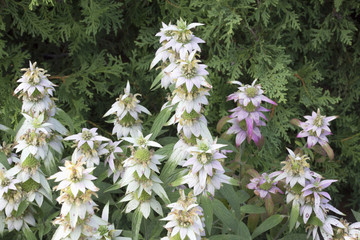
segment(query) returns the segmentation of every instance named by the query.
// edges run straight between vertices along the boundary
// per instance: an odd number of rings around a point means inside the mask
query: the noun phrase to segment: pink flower
[[[318,143],[323,146],[324,145],[328,142],[327,135],[332,135],[331,131],[329,127],[330,123],[328,123],[336,118],[336,116],[327,117],[320,114],[320,110],[318,109],[316,113],[313,111],[311,116],[304,116],[304,118],[308,120],[305,122],[300,122],[300,126],[303,130],[297,135],[298,138],[307,137],[307,142],[308,148],[312,147]]]
[[[276,174],[277,173],[272,173],[268,175],[267,173],[263,173],[262,175],[256,178],[251,179],[249,184],[247,184],[247,188],[249,189],[253,189],[255,194],[259,196],[264,199],[265,198],[271,198],[270,192],[271,193],[275,194],[279,192],[279,193],[283,194],[283,192],[276,186],[278,182],[277,181],[273,181],[273,179]]]

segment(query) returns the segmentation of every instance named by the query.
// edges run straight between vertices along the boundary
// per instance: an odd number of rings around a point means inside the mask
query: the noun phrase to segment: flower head
[[[182,240],[186,239],[195,240],[200,240],[201,236],[205,236],[204,227],[203,210],[196,202],[196,198],[193,197],[191,192],[187,197],[182,190],[180,190],[180,196],[179,200],[175,203],[169,204],[168,207],[172,209],[168,216],[160,220],[170,221],[164,226],[168,231],[168,238],[172,239],[177,236],[177,238]]]
[[[305,183],[306,179],[308,180],[312,180],[312,179],[317,177],[321,177],[320,175],[312,171],[310,171],[308,162],[306,161],[309,159],[307,155],[301,155],[300,153],[296,154],[291,150],[287,149],[289,153],[288,157],[286,161],[280,162],[284,165],[282,169],[283,171],[278,174],[274,181],[278,181],[284,179],[285,177],[286,183],[287,184],[288,184],[292,187],[294,187],[296,183],[298,183],[302,186],[305,187]]]
[[[24,97],[33,100],[42,99],[46,95],[53,96],[54,87],[55,85],[46,78],[49,76],[44,69],[36,67],[36,61],[33,65],[30,61],[30,68],[20,69],[26,73],[17,81],[21,83],[15,90],[14,93],[16,94],[21,92],[20,97]]]
[[[57,190],[68,189],[75,197],[80,192],[85,193],[86,189],[90,190],[94,192],[98,191],[98,188],[94,185],[95,184],[91,181],[97,178],[90,174],[95,168],[91,168],[85,169],[83,166],[84,162],[79,161],[75,163],[69,161],[65,161],[65,167],[59,167],[61,171],[51,176],[50,179],[55,179],[55,182],[60,182],[59,185],[54,188]]]
[[[275,194],[278,192],[283,194],[283,192],[276,186],[278,182],[273,181],[273,179],[275,175],[274,173],[268,175],[267,173],[263,173],[262,175],[256,178],[251,179],[249,184],[247,184],[247,188],[255,190],[254,191],[254,193],[262,198],[271,198],[270,192],[271,193]]]
[[[329,127],[330,123],[328,123],[336,118],[336,116],[327,117],[320,114],[320,110],[318,109],[316,113],[313,111],[311,116],[304,116],[304,118],[308,120],[305,122],[300,122],[300,126],[303,130],[297,135],[298,138],[305,137],[307,137],[307,143],[309,149],[319,142],[320,145],[324,145],[328,142],[327,135],[331,135],[331,131]]]
[[[83,128],[81,133],[80,133],[66,137],[64,140],[75,140],[76,145],[77,143],[77,148],[81,148],[82,146],[86,148],[94,149],[94,143],[97,141],[109,141],[109,139],[102,136],[98,135],[97,130],[97,128],[88,129],[84,128]],[[87,144],[84,146],[82,145]]]
[[[245,84],[247,85],[243,85],[240,81],[235,81],[231,82],[240,85],[238,89],[239,91],[230,95],[229,95],[227,100],[233,100],[241,105],[246,107],[251,102],[253,106],[258,107],[259,107],[263,100],[264,101],[274,105],[278,105],[275,102],[263,95],[264,91],[261,89],[261,85],[259,84],[255,84],[257,80],[256,78],[252,83],[251,85]]]

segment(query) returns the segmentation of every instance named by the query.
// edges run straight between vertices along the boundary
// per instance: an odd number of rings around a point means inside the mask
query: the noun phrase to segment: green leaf
[[[319,226],[323,226],[323,222],[313,214],[312,214],[307,223],[308,224]]]
[[[0,165],[3,165],[6,169],[10,169],[11,168],[9,164],[6,156],[4,152],[0,152]]]
[[[154,123],[150,131],[150,133],[152,133],[150,140],[154,140],[158,135],[160,132],[162,128],[166,123],[170,117],[172,112],[172,107],[167,107],[161,111],[158,115],[154,121]]]
[[[215,199],[212,201],[212,205],[214,213],[225,225],[233,231],[240,231],[240,229],[238,229],[238,221],[234,215],[234,214],[229,211],[224,205],[222,202],[217,199]]]
[[[15,215],[15,217],[18,217],[22,215],[29,205],[29,202],[27,200],[23,200],[19,205],[18,209]]]
[[[353,210],[351,210],[356,220],[360,222],[360,213]]]
[[[116,183],[114,184],[106,189],[105,188],[104,193],[107,193],[108,192],[117,190],[121,188],[120,184]]]
[[[27,240],[37,240],[37,238],[33,232],[32,232],[30,228],[24,227],[23,230],[23,232]]]
[[[240,211],[243,213],[254,214],[261,214],[266,213],[266,209],[264,207],[260,207],[255,205],[245,205],[240,207]]]
[[[160,179],[164,182],[165,185],[169,183],[175,179],[170,178],[174,175],[174,172],[179,163],[183,160],[184,160],[187,154],[187,153],[181,150],[174,149],[174,150],[169,158],[166,162],[162,170],[160,175]]]
[[[237,235],[216,235],[211,237],[210,236],[209,240],[238,240],[242,239],[241,236]]]
[[[15,136],[15,131],[12,129],[8,127],[1,124],[0,125],[0,130],[4,131],[12,136]]]
[[[237,216],[241,215],[240,214],[240,208],[241,202],[237,195],[237,194],[232,186],[228,185],[225,185],[220,188],[220,191],[223,197],[228,201],[230,205],[235,211]]]
[[[247,191],[241,190],[236,192],[238,197],[238,201],[242,204],[246,202],[250,197],[250,195],[246,192]]]
[[[291,232],[295,225],[299,216],[299,204],[295,201],[294,200],[290,216],[289,231]]]
[[[281,223],[284,217],[285,216],[279,215],[278,214],[276,215],[271,216],[268,218],[257,227],[254,231],[252,235],[252,238],[254,238],[265,232],[274,227],[280,223]]]
[[[285,236],[286,237],[279,239],[282,240],[307,240],[308,238],[307,239],[307,234],[303,234],[295,233],[293,234],[289,234]]]
[[[56,114],[60,119],[61,120],[62,120],[65,125],[69,127],[71,133],[72,132],[73,134],[74,130],[74,127],[73,120],[66,112],[59,108],[57,108]]]
[[[153,91],[157,89],[159,86],[156,86],[158,84],[163,77],[164,75],[163,71],[161,71],[157,76],[154,81],[153,81],[151,86],[150,89],[151,90]],[[155,85],[156,87],[155,89]]]
[[[141,223],[143,216],[139,208],[138,208],[133,215],[132,220],[132,240],[138,240],[139,238],[139,234]]]
[[[206,196],[202,195],[200,200],[200,204],[203,209],[205,219],[205,223],[206,229],[209,235],[211,235],[211,231],[213,223],[213,214],[212,201]]]
[[[242,237],[239,239],[244,240],[251,240],[252,238],[248,228],[245,224],[244,222],[240,221],[239,220],[238,224],[240,232],[239,235]]]

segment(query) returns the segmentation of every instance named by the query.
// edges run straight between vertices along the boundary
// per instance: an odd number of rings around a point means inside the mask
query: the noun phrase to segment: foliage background
[[[142,93],[141,101],[154,115],[144,120],[145,132],[149,130],[167,96],[167,91],[160,89],[149,91],[150,86],[158,71],[148,69],[159,45],[158,38],[154,36],[159,30],[162,22],[175,22],[180,17],[189,22],[200,22],[206,25],[197,28],[194,34],[207,41],[202,46],[201,58],[208,67],[213,88],[206,114],[210,128],[215,136],[219,135],[215,130],[217,123],[221,117],[228,115],[227,110],[234,107],[233,103],[226,101],[226,96],[237,89],[227,82],[235,80],[250,84],[257,77],[268,95],[280,105],[271,110],[269,125],[262,129],[266,140],[262,149],[257,149],[253,144],[247,145],[242,161],[253,166],[260,171],[280,168],[279,164],[286,156],[285,147],[295,148],[296,142],[303,145],[304,141],[295,138],[299,129],[289,124],[292,118],[302,118],[318,108],[327,116],[336,115],[340,117],[330,124],[334,134],[329,141],[335,152],[335,161],[312,158],[312,168],[326,177],[339,180],[331,190],[335,205],[343,209],[343,205],[358,210],[360,206],[360,117],[359,99],[360,87],[360,42],[359,27],[360,2],[355,0],[312,0],[306,1],[280,0],[188,0],[125,0],[121,1],[105,0],[93,0],[65,1],[61,0],[27,1],[0,0],[0,123],[14,128],[20,120],[21,102],[12,95],[21,74],[20,69],[28,66],[28,60],[37,61],[39,66],[46,69],[52,76],[51,80],[58,85],[57,91],[58,105],[74,119],[74,132],[83,127],[97,126],[107,137],[112,128],[102,117],[123,89],[128,79],[134,92]],[[175,129],[167,127],[160,137],[175,136]],[[239,165],[234,165],[234,171],[238,171]],[[4,141],[9,137],[1,133]]]

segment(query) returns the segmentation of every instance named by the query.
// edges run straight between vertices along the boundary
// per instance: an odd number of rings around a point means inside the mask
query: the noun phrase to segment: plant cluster
[[[360,213],[353,211],[354,219],[348,212],[359,207],[359,187],[357,161],[359,154],[358,94],[359,24],[358,19],[360,4],[354,1],[312,1],[308,3],[288,1],[186,1],[129,1],[96,0],[75,2],[44,0],[18,1],[4,0],[0,2],[0,83],[1,129],[0,164],[0,234],[5,239],[162,239],[166,240],[267,239],[360,239]],[[21,77],[18,71],[28,59],[38,59],[53,75],[31,63]],[[230,82],[239,85],[235,93]],[[14,102],[15,94],[22,101]],[[159,32],[160,20],[164,21]],[[105,122],[102,116],[111,118]]]

